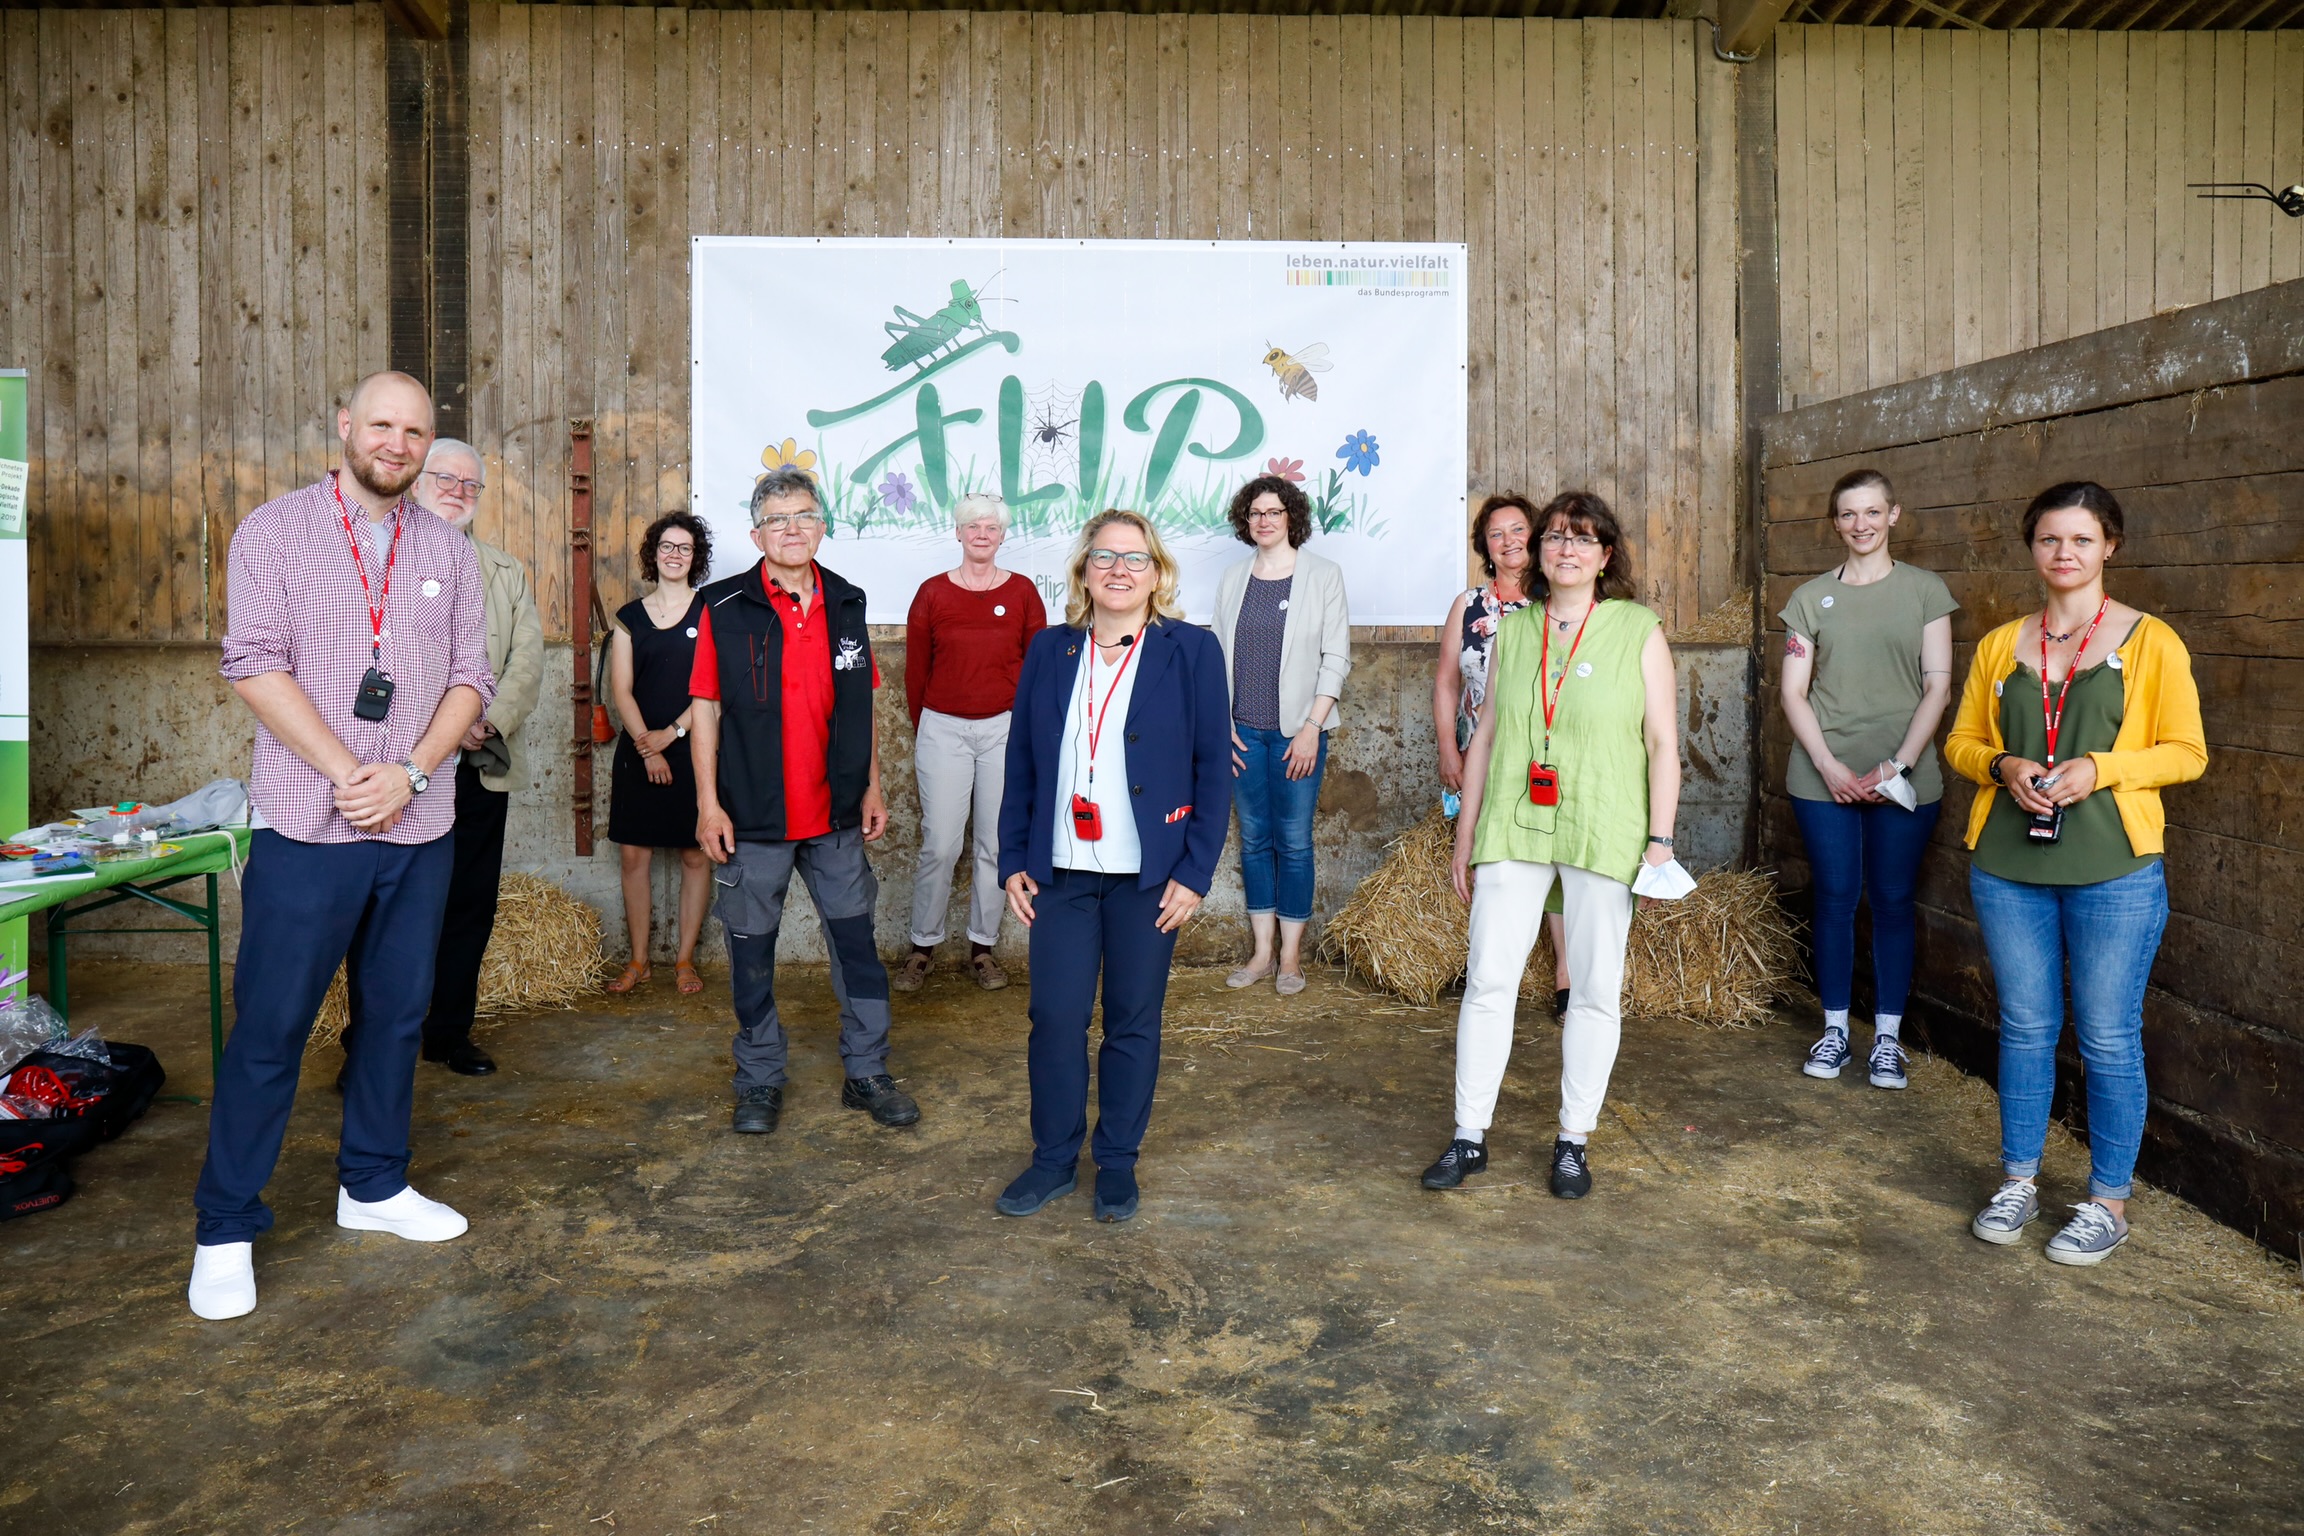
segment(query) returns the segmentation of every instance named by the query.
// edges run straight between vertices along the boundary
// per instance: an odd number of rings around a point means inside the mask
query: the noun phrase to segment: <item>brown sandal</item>
[[[618,978],[607,984],[606,990],[612,994],[628,994],[639,984],[651,979],[652,973],[648,964],[637,960],[626,964]]]
[[[704,990],[704,983],[695,965],[687,961],[678,961],[676,965],[676,979],[678,991],[683,994],[698,994]]]

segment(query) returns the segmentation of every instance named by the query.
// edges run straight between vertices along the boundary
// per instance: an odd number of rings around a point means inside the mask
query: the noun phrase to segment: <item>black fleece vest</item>
[[[786,791],[783,767],[782,672],[784,664],[784,626],[763,591],[758,564],[707,586],[701,594],[711,616],[721,693],[716,781],[721,802],[740,841],[766,842],[786,840]],[[819,588],[815,598],[829,618],[834,702],[827,767],[834,832],[861,824],[861,799],[869,780],[873,726],[873,665],[866,623],[866,597],[861,589],[818,565]]]

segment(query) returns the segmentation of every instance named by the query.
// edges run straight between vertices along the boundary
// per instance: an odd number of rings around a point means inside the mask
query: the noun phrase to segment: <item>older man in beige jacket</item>
[[[510,792],[527,781],[520,745],[520,730],[538,702],[543,669],[543,636],[528,577],[518,558],[473,537],[485,588],[488,663],[498,682],[496,697],[462,741],[455,782],[454,865],[437,955],[431,1007],[423,1025],[423,1058],[463,1075],[485,1075],[496,1070],[492,1058],[472,1041],[479,972],[496,914]],[[450,437],[435,440],[415,490],[417,500],[469,537],[486,477],[481,456],[468,444]]]

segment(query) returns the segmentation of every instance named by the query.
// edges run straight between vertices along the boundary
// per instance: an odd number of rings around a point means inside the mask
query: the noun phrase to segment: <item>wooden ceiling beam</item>
[[[1739,55],[1756,53],[1765,45],[1773,28],[1790,8],[1794,0],[1721,0],[1718,22],[1717,45],[1721,50]]]
[[[403,31],[419,39],[436,41],[445,39],[449,35],[450,25],[448,0],[383,0],[383,8],[388,18]]]

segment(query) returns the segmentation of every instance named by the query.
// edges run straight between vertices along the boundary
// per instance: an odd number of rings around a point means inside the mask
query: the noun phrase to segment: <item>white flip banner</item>
[[[819,559],[868,590],[873,623],[902,623],[919,583],[958,564],[951,505],[970,491],[1003,495],[1013,520],[999,563],[1031,576],[1060,617],[1067,557],[1085,517],[1112,505],[1148,512],[1183,565],[1189,615],[1209,619],[1218,572],[1248,555],[1227,524],[1229,499],[1248,478],[1275,472],[1299,481],[1315,509],[1312,548],[1343,566],[1356,624],[1436,625],[1463,584],[1467,432],[1466,248],[1460,244],[763,238],[698,237],[692,247],[692,479],[694,508],[713,531],[718,575],[757,558],[747,538],[750,489],[766,467],[795,462],[817,476],[831,524]]]

